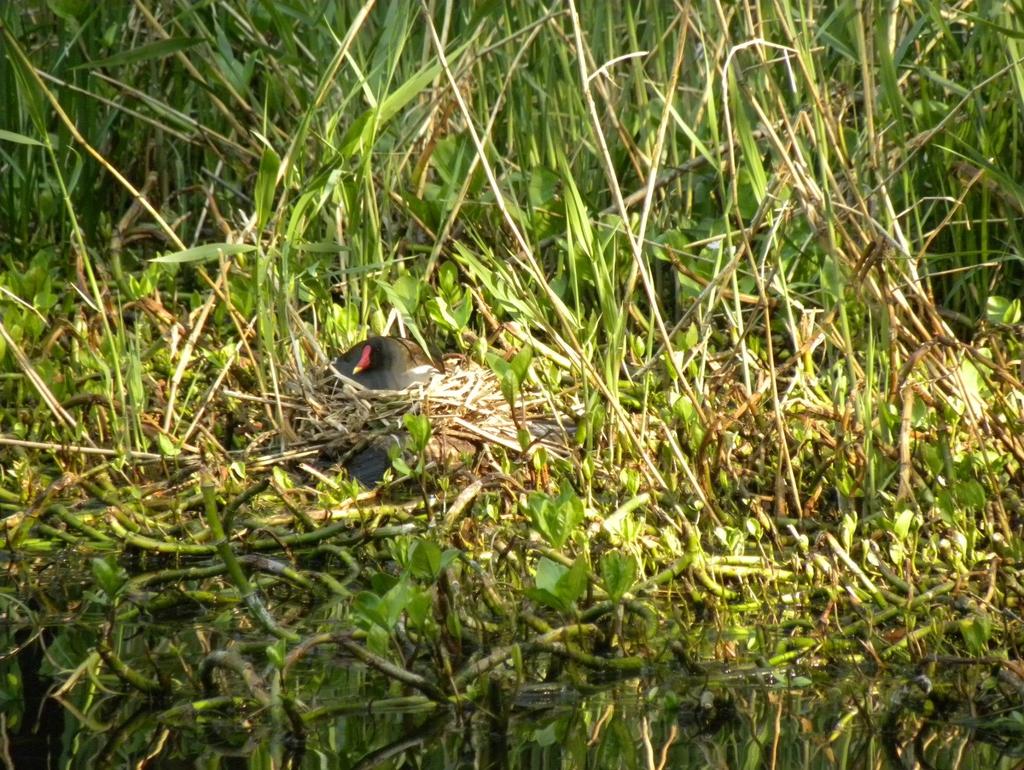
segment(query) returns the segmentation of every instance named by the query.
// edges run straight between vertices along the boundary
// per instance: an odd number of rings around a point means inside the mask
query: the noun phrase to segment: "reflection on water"
[[[709,667],[701,677],[669,671],[606,684],[539,684],[515,686],[511,679],[496,675],[478,700],[486,705],[466,709],[380,708],[376,705],[403,692],[361,665],[329,652],[308,656],[279,684],[293,695],[298,712],[344,704],[352,712],[312,722],[299,740],[284,715],[248,707],[231,695],[237,684],[223,676],[222,691],[205,701],[197,689],[192,708],[181,711],[159,698],[143,698],[89,674],[91,653],[83,628],[52,629],[4,660],[3,740],[11,767],[282,768],[610,768],[833,768],[837,767],[1018,768],[1024,753],[1024,721],[1020,680],[1005,668],[989,665],[933,665],[929,670],[868,676],[862,671],[815,671],[799,674]],[[151,646],[169,658],[188,653],[179,636],[166,635],[169,644]],[[52,676],[77,668],[81,678],[57,692]],[[210,645],[218,632],[191,628],[190,635]],[[564,681],[579,681],[584,672],[565,671]],[[198,682],[174,682],[175,688],[197,686]]]
[[[607,680],[548,651],[513,658],[467,685],[477,688],[461,706],[441,707],[352,657],[349,604],[337,600],[313,601],[299,592],[275,594],[274,615],[303,636],[299,644],[276,643],[236,606],[168,588],[153,601],[139,589],[108,603],[86,575],[76,584],[67,573],[28,600],[26,587],[0,592],[0,768],[372,768],[595,768],[966,768],[981,770],[1020,767],[1024,756],[1024,679],[1012,660],[935,659],[914,667],[761,669],[752,661],[694,664],[684,670],[663,666],[636,677]],[[411,660],[409,673],[417,676],[416,663],[432,655],[399,628],[395,637],[365,635],[365,647],[395,660]],[[107,650],[117,650],[117,660],[157,685],[148,696],[125,684],[127,673],[114,674]],[[470,660],[489,654],[490,646],[464,652]],[[509,640],[488,639],[494,647]]]

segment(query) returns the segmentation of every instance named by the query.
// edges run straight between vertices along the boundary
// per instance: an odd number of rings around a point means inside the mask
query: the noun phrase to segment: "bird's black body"
[[[396,337],[374,336],[359,343],[333,361],[332,366],[337,372],[371,390],[400,390],[429,381],[433,374],[444,371],[440,365],[434,361],[413,341]]]
[[[442,366],[433,361],[415,342],[402,338],[386,336],[372,336],[355,345],[332,362],[332,368],[339,374],[370,390],[403,390],[414,385],[428,382],[433,375],[444,371]],[[380,437],[353,455],[344,464],[352,478],[369,488],[375,487],[391,464],[388,448],[394,443],[402,446],[403,438],[393,437]]]
[[[344,464],[349,476],[370,490],[379,483],[392,464],[388,451],[389,441],[381,440],[353,454]]]

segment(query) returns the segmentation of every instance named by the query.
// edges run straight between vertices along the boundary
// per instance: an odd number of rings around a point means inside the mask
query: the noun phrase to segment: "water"
[[[217,674],[219,692],[205,693],[187,678],[168,681],[174,693],[165,698],[140,696],[114,681],[98,663],[83,628],[51,628],[0,663],[7,685],[3,700],[4,740],[13,768],[183,767],[264,768],[532,768],[833,768],[837,767],[1018,768],[1024,756],[1024,710],[1018,684],[986,666],[946,666],[941,679],[908,672],[814,671],[787,679],[752,667],[737,672],[710,664],[704,677],[669,670],[601,686],[577,682],[587,672],[567,671],[560,682],[514,685],[508,671],[495,676],[479,707],[440,709],[387,704],[406,691],[355,661],[322,648],[291,669],[281,689],[296,699],[299,713],[342,705],[353,713],[323,717],[307,725],[300,737],[276,708],[256,706],[235,674]],[[218,632],[193,626],[186,634],[165,634],[166,645],[153,644],[157,667],[170,671],[168,656],[196,654],[183,637],[211,646],[220,641]],[[55,687],[71,680],[75,683],[60,694]],[[138,628],[140,638],[157,631]],[[183,663],[177,673],[195,670]]]
[[[275,619],[303,635],[300,644],[275,644],[236,603],[218,604],[169,586],[153,593],[167,601],[156,605],[141,591],[111,603],[73,560],[53,568],[27,570],[0,591],[0,765],[16,768],[407,768],[593,768],[957,768],[984,770],[1021,767],[1024,760],[1024,679],[1012,661],[941,659],[885,669],[862,665],[763,669],[754,660],[708,661],[683,669],[666,664],[629,678],[612,679],[545,651],[529,653],[489,671],[470,705],[438,708],[409,688],[356,660],[344,647],[353,640],[349,600],[315,600],[303,592],[274,589],[267,598]],[[443,664],[444,650],[424,651],[405,635],[392,639],[371,633],[358,644],[395,662],[412,661],[407,672],[429,678]],[[101,643],[116,651],[118,660],[160,687],[146,696],[117,676],[98,652]],[[470,658],[486,654],[491,648],[461,651]]]

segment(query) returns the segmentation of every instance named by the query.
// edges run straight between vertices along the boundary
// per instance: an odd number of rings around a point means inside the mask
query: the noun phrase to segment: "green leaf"
[[[382,596],[382,604],[387,622],[387,630],[392,630],[405,609],[415,597],[417,590],[409,581],[407,577],[403,577],[389,590]]]
[[[91,560],[91,570],[94,578],[99,586],[108,597],[113,598],[124,584],[126,577],[124,571],[104,558],[97,557]]]
[[[430,581],[435,581],[440,573],[442,553],[438,545],[431,541],[423,540],[415,540],[410,549],[409,568],[413,577]]]
[[[493,254],[488,253],[483,257],[476,254],[458,240],[454,245],[460,263],[473,279],[483,285],[492,304],[492,311],[529,318],[535,315],[534,309],[524,302],[516,290],[517,283],[508,271],[507,264],[499,261]]]
[[[520,387],[525,380],[528,370],[533,358],[533,350],[531,346],[527,345],[519,351],[510,363],[509,368],[515,378],[516,386]]]
[[[111,68],[139,62],[165,58],[175,53],[195,46],[202,42],[199,38],[179,37],[173,37],[160,40],[106,57],[81,64],[71,69],[85,69],[102,67]]]
[[[454,331],[460,332],[467,327],[471,317],[473,308],[471,296],[467,290],[461,299],[452,309],[455,317],[456,325]]]
[[[413,476],[413,470],[402,456],[400,454],[391,459],[392,466],[400,476]]]
[[[445,550],[442,554],[440,568],[442,571],[446,569],[457,559],[458,559],[462,552],[458,549],[450,548]]]
[[[584,518],[584,509],[582,501],[566,483],[561,489],[558,496],[554,498],[542,493],[532,493],[527,498],[526,507],[535,528],[549,544],[556,548],[562,548]]]
[[[528,588],[524,591],[527,597],[537,602],[560,612],[567,612],[570,610],[556,594],[545,589],[535,588]]]
[[[422,295],[423,285],[419,279],[410,274],[404,274],[391,284],[383,283],[379,284],[390,301],[401,311],[406,318],[412,318],[420,304]]]
[[[47,0],[47,6],[57,15],[67,21],[76,21],[81,17],[85,15],[92,5],[88,0]]]
[[[903,510],[897,515],[893,524],[893,531],[897,538],[902,541],[906,539],[910,531],[911,527],[916,519],[916,515],[914,511],[908,508]]]
[[[985,383],[984,377],[977,367],[972,361],[965,359],[960,363],[960,378],[966,397],[976,404],[983,403],[987,397],[988,389]]]
[[[17,85],[19,105],[30,117],[38,135],[47,139],[46,145],[50,145],[48,132],[49,106],[44,110],[44,98],[41,92],[41,85],[36,74],[34,65],[22,49],[8,27],[0,23],[0,30],[6,46],[7,61],[11,64]],[[55,7],[55,13],[61,14]]]
[[[586,562],[581,558],[576,560],[570,569],[543,556],[537,563],[535,575],[535,588],[527,591],[528,596],[546,605],[562,612],[571,612],[575,603],[586,589],[589,570]]]
[[[403,421],[410,438],[410,445],[413,451],[420,453],[425,450],[430,439],[432,431],[429,418],[421,414],[406,413],[403,417]]]
[[[271,147],[267,146],[262,153],[255,186],[256,220],[256,231],[261,231],[269,219],[272,209],[281,161],[280,155]]]
[[[535,575],[535,583],[538,588],[549,591],[553,594],[557,593],[559,582],[569,571],[567,567],[546,557],[542,557],[537,564]]]
[[[992,621],[987,615],[977,615],[969,619],[961,620],[959,626],[961,634],[971,654],[977,656],[987,654],[992,628]]]
[[[370,588],[376,595],[381,596],[395,586],[399,581],[398,577],[389,573],[377,571],[370,577]]]
[[[417,589],[410,595],[409,601],[405,609],[406,615],[412,625],[422,629],[426,624],[430,616],[430,612],[433,604],[431,596],[425,591]]]
[[[125,373],[125,382],[134,405],[143,412],[147,399],[147,392],[143,380],[143,365],[138,354],[134,353],[125,357],[124,363]]]
[[[451,304],[444,296],[433,296],[427,303],[427,309],[432,319],[443,329],[457,334],[466,328],[472,311],[471,299],[467,291],[461,295],[455,304]]]
[[[287,642],[283,638],[274,643],[265,647],[265,654],[268,660],[273,667],[278,670],[283,670],[286,663],[287,649]]]
[[[229,256],[251,252],[257,249],[255,245],[243,244],[211,243],[194,247],[181,251],[173,252],[154,258],[149,261],[157,263],[173,264],[199,262],[216,260],[223,256]]]
[[[444,294],[449,295],[456,293],[459,289],[458,276],[458,269],[454,263],[447,261],[440,264],[438,271],[438,284],[441,290]]]
[[[587,588],[589,573],[589,566],[583,557],[579,557],[574,562],[572,566],[560,582],[559,592],[567,602],[575,602],[583,595]]]
[[[514,373],[511,369],[507,369],[501,375],[499,381],[500,389],[503,396],[509,404],[514,406],[517,399],[518,388],[517,381]]]
[[[575,182],[575,176],[568,160],[563,154],[558,157],[561,174],[561,179],[564,185],[564,212],[566,219],[568,232],[577,252],[585,259],[593,258],[595,238],[592,226],[593,217],[583,201],[582,196]]]
[[[986,305],[986,319],[991,323],[1012,325],[1020,323],[1022,314],[1020,298],[1012,300],[996,295],[992,295],[987,298]]]
[[[555,199],[561,181],[558,175],[543,166],[536,166],[529,172],[528,199],[532,207],[548,207]]]
[[[600,565],[602,578],[606,590],[613,601],[619,601],[631,589],[635,582],[637,574],[637,567],[635,559],[629,555],[616,552],[608,552],[601,559]]]
[[[361,621],[364,626],[374,624],[384,628],[388,628],[386,617],[383,610],[381,597],[369,591],[362,591],[357,594],[353,603],[352,611],[357,621]]]
[[[974,479],[969,479],[957,484],[954,489],[956,500],[969,510],[979,512],[983,511],[987,502],[987,497],[984,486]]]
[[[411,584],[406,576],[396,582],[381,595],[368,591],[362,591],[356,595],[352,608],[355,618],[364,628],[374,625],[388,632],[392,630],[404,611],[416,597],[417,591]]]
[[[517,429],[517,440],[521,450],[525,453],[533,441],[533,437],[529,430],[523,428]],[[540,469],[546,461],[546,452],[543,447],[539,447],[537,452],[533,456],[535,468]]]
[[[0,129],[0,141],[4,141],[33,146],[46,147],[43,143],[22,134]]]
[[[161,432],[157,436],[157,443],[161,454],[166,457],[177,457],[181,452],[181,448],[167,435]]]

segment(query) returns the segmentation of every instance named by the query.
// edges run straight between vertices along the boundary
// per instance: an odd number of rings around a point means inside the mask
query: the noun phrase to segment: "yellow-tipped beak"
[[[370,368],[371,364],[372,349],[370,345],[366,345],[361,352],[360,358],[353,370],[353,374],[358,374]]]

